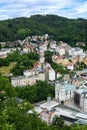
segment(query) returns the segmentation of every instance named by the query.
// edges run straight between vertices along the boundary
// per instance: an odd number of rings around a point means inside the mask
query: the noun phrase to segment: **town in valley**
[[[47,100],[45,100],[38,102],[34,103],[34,109],[40,118],[48,124],[52,124],[51,123],[55,115],[59,117],[63,117],[65,121],[66,124],[78,123],[79,124],[87,124],[87,51],[83,49],[85,48],[83,47],[87,45],[83,42],[79,42],[75,43],[75,46],[72,46],[67,43],[63,41],[56,41],[52,39],[52,36],[51,36],[47,34],[43,35],[35,35],[26,37],[24,40],[19,40],[12,42],[0,42],[0,71],[1,75],[5,77],[10,78],[10,80],[12,87],[17,88],[17,87],[22,88],[26,86],[30,87],[31,86],[35,85],[38,81],[42,81],[42,82],[46,81],[48,84],[53,86],[55,92],[55,96],[53,97],[47,95]],[[6,72],[5,73],[2,69],[4,65],[5,66],[3,61],[7,58],[9,59],[14,54],[21,56],[27,55],[31,54],[38,57],[32,59],[32,55],[30,61],[26,57],[26,63],[24,57],[23,61],[19,61],[19,69],[18,67],[17,69],[18,65],[17,61],[14,62],[10,60],[10,64],[14,64],[13,65],[12,71]],[[33,113],[32,109],[28,111],[26,112],[28,113]],[[11,65],[6,65],[6,67],[10,66]],[[29,64],[31,66],[28,68]],[[20,68],[21,65],[21,70]]]

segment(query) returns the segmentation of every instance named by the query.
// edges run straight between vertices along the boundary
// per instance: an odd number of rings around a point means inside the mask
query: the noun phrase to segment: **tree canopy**
[[[52,87],[46,83],[40,82],[37,83],[37,87],[36,87],[38,91],[36,92],[34,91],[35,87],[32,92],[31,87],[29,90],[29,87],[21,88],[19,88],[20,90],[16,90],[11,86],[10,81],[6,78],[0,75],[0,130],[87,130],[87,125],[82,125],[74,124],[70,126],[65,125],[63,120],[60,118],[59,117],[55,118],[54,119],[52,124],[48,125],[38,117],[38,115],[34,112],[33,107],[33,106],[29,101],[27,97],[31,95],[30,99],[31,98],[35,99],[37,97],[33,98],[33,97],[35,94],[36,93],[40,99],[37,101],[41,100],[45,99],[45,98],[49,93],[50,91],[52,94],[53,90],[49,87]],[[24,99],[20,102],[16,99],[17,93],[18,93],[18,97],[21,94],[24,98],[24,95],[26,99]],[[32,113],[28,113],[29,110],[32,110]],[[34,95],[31,94],[35,93],[34,94]],[[21,91],[19,92],[17,91]],[[33,86],[32,87],[33,89]]]
[[[22,40],[26,37],[30,35],[35,35],[48,34],[52,36],[53,36],[54,39],[58,41],[62,40],[64,41],[73,44],[71,43],[79,41],[86,42],[87,40],[87,20],[85,19],[80,19],[82,18],[76,19],[70,19],[62,17],[55,15],[34,15],[29,18],[24,17],[11,19],[2,21],[0,21],[0,41],[13,41],[18,39],[22,39]]]
[[[18,88],[20,87],[16,88],[16,90],[18,97],[23,98],[21,99],[26,99],[32,103],[34,103],[44,100],[46,100],[48,96],[54,97],[54,93],[55,89],[54,86],[49,85],[45,80],[45,82],[41,81],[37,81],[37,83],[36,84],[32,86],[28,86],[20,88]]]

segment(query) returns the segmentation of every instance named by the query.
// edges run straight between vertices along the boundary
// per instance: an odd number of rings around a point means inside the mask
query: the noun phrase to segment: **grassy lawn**
[[[9,66],[6,66],[0,67],[0,73],[3,74],[9,74],[11,69],[15,66],[16,62],[11,62]]]

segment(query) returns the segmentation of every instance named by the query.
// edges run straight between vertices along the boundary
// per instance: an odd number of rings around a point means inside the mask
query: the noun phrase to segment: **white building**
[[[55,49],[55,50],[58,54],[62,56],[63,55],[65,54],[65,48],[61,46],[57,46]]]
[[[43,43],[45,44],[41,44],[39,47],[39,52],[42,52],[47,50],[47,47],[48,43]]]
[[[45,57],[44,56],[40,56],[39,60],[42,65],[45,61]]]
[[[45,67],[45,80],[47,80],[48,82],[48,80],[52,81],[56,79],[55,72],[53,68],[51,67],[49,63],[47,63]]]
[[[79,108],[85,112],[87,112],[87,83],[85,83],[78,88],[80,89],[76,89],[74,93],[74,102]]]
[[[41,70],[36,76],[36,80],[46,81],[45,80],[45,75],[44,70]]]
[[[51,49],[55,49],[56,47],[56,41],[52,41],[51,43],[50,41],[50,47]]]
[[[70,70],[74,70],[74,66],[72,62],[69,62],[67,65],[67,69]]]
[[[81,95],[80,100],[80,107],[83,111],[87,112],[87,92],[83,92]]]
[[[74,96],[74,94],[75,86],[67,83],[65,82],[61,83],[61,84],[58,82],[56,82],[55,85],[55,99],[59,101],[59,102],[72,99]]]
[[[24,76],[30,76],[35,75],[35,70],[33,69],[29,69],[31,70],[24,70],[23,73]]]
[[[40,102],[35,105],[34,109],[37,114],[38,112],[38,116],[42,119],[41,120],[45,121],[48,125],[49,124],[54,120],[52,119],[56,116],[60,117],[60,116],[64,117],[65,121],[66,120],[65,124],[67,121],[68,120],[69,121],[68,124],[72,124],[72,120],[73,122],[76,121],[77,121],[78,124],[79,122],[78,121],[83,124],[87,124],[87,114],[85,113],[81,113],[74,109],[74,111],[72,108],[72,110],[69,108],[64,108],[60,106],[58,102],[49,100],[46,100],[48,101],[43,103]],[[33,112],[29,110],[29,113],[31,113]],[[84,120],[84,123],[83,122]]]
[[[5,48],[4,48],[0,50],[0,58],[4,58],[7,57],[7,53],[8,55],[11,51],[11,49]]]
[[[36,82],[36,77],[35,76],[31,77],[21,76],[17,76],[19,77],[12,77],[11,79],[11,83],[13,87],[21,87],[30,85],[34,85]]]
[[[48,80],[52,81],[55,80],[55,71],[51,68],[47,70],[46,71],[46,80],[48,75]]]
[[[83,53],[83,49],[82,49],[78,47],[74,48],[69,49],[69,50],[68,54],[74,56],[79,56]]]
[[[40,118],[48,124],[50,124],[52,121],[54,116],[56,115],[60,116],[60,113],[59,112],[54,110],[55,107],[59,105],[60,104],[55,101],[48,101],[42,104],[40,104],[40,106],[34,108],[34,109],[38,114]]]
[[[45,81],[45,75],[44,70],[39,70],[41,71],[36,74],[35,73],[35,72],[31,70],[32,71],[27,70],[25,71],[24,72],[24,76],[13,77],[11,78],[11,82],[12,86],[17,87],[17,86],[20,87],[26,86],[30,85],[31,86],[35,84],[36,84],[37,79],[38,80]]]
[[[79,56],[79,62],[82,62],[86,55],[84,52]]]

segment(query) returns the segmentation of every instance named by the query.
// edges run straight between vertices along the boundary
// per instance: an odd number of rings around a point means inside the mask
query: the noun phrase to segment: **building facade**
[[[54,81],[56,77],[55,76],[55,72],[52,68],[49,68],[45,69],[45,80],[46,80],[49,81],[47,80]]]
[[[74,94],[75,86],[65,82],[60,84],[61,83],[57,82],[55,84],[55,99],[59,101],[59,102],[72,99],[74,96]]]
[[[79,108],[85,112],[87,112],[87,83],[85,83],[78,88],[80,89],[76,89],[74,93],[74,104],[78,106],[78,108]]]
[[[30,85],[34,85],[36,82],[36,77],[35,76],[31,77],[21,76],[17,76],[19,77],[12,77],[11,79],[11,83],[13,87],[22,87]]]

